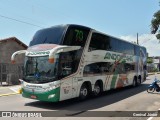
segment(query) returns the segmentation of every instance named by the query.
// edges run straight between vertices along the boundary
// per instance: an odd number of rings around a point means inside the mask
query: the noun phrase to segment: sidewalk
[[[20,94],[19,91],[21,87],[20,85],[17,85],[13,86],[0,86],[0,97],[5,96],[13,95],[18,94]]]
[[[160,72],[150,72],[152,73],[148,73],[148,75],[160,74]]]

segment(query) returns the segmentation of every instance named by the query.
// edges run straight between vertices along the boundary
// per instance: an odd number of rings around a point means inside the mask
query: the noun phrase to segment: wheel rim
[[[97,95],[100,93],[100,87],[99,86],[95,86],[94,91],[96,96]]]
[[[142,84],[141,83],[141,79],[138,79],[138,85]]]
[[[81,90],[81,95],[83,96],[87,96],[88,92],[87,88],[85,88]]]
[[[136,80],[133,80],[133,86],[136,86]]]
[[[147,91],[150,93],[154,92],[154,88],[149,88]]]

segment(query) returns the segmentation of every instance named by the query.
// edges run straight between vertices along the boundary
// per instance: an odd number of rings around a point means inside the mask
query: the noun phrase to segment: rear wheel
[[[136,87],[137,85],[137,79],[135,77],[132,84],[133,87]]]
[[[137,81],[137,85],[141,85],[141,77],[139,77]]]
[[[141,79],[138,79],[137,81],[137,85],[141,85]]]
[[[100,95],[101,91],[101,88],[99,84],[97,82],[94,87],[93,95],[96,96]]]
[[[151,87],[147,89],[148,94],[149,93],[153,93],[155,90],[155,88]]]

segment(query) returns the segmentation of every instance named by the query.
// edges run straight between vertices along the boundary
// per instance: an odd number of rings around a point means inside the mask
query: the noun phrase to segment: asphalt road
[[[67,120],[78,119],[84,120],[82,119],[102,120],[106,120],[106,115],[107,117],[108,115],[107,120],[145,120],[149,119],[151,120],[151,118],[147,117],[127,117],[127,113],[128,114],[133,114],[134,112],[139,113],[138,111],[158,111],[159,108],[160,110],[160,93],[149,94],[146,91],[147,86],[152,82],[155,75],[152,75],[148,77],[146,82],[139,86],[134,88],[130,87],[129,87],[122,89],[114,90],[107,92],[105,92],[100,96],[96,98],[91,98],[86,100],[82,102],[77,100],[78,99],[73,99],[56,103],[51,103],[38,101],[30,99],[24,98],[20,95],[16,95],[6,96],[0,97],[0,111],[48,111],[52,112],[53,111],[57,111],[52,113],[52,115],[55,114],[55,117],[42,118],[42,119],[57,120],[63,119]],[[156,118],[152,118],[152,120],[156,120],[160,119],[157,116]],[[123,116],[126,113],[126,117],[121,117],[121,112]],[[160,75],[156,75],[158,79],[160,79]],[[123,112],[126,111],[132,111],[131,113],[129,112]],[[100,117],[93,117],[95,116],[102,116]],[[60,116],[66,116],[64,117],[58,117]],[[88,117],[83,117],[85,116],[90,116]],[[120,112],[117,111],[122,111]],[[113,116],[118,116],[116,117]],[[31,119],[33,118],[28,118]]]

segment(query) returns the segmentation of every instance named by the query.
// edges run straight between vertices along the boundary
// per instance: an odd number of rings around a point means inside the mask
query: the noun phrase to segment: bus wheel
[[[93,95],[96,96],[100,95],[101,91],[101,90],[100,86],[97,82],[94,87]]]
[[[137,85],[141,85],[141,77],[138,77]]]
[[[83,100],[87,98],[88,96],[88,94],[89,92],[87,87],[84,83],[81,87],[80,91],[80,95],[79,96],[80,100]]]
[[[137,79],[135,78],[134,77],[132,86],[135,87],[137,86]]]

